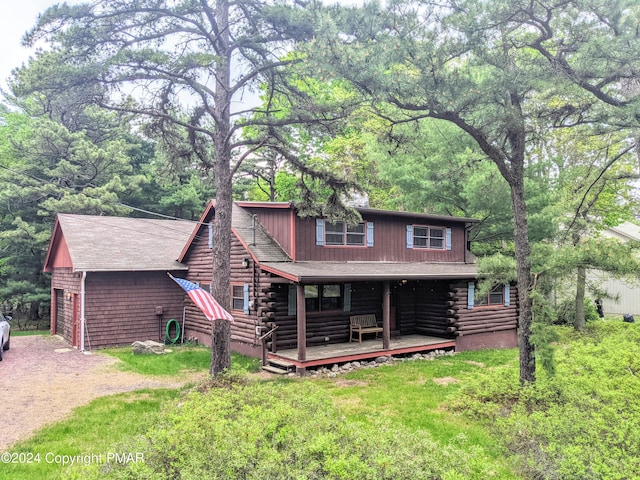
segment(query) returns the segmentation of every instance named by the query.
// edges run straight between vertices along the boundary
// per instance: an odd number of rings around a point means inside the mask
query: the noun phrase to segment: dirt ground
[[[176,388],[197,379],[193,376],[183,378],[169,377],[152,377],[118,371],[114,365],[120,360],[100,354],[84,354],[71,347],[59,337],[39,336],[11,337],[11,349],[5,352],[4,359],[0,364],[0,453],[17,441],[27,438],[45,425],[56,422],[68,416],[74,408],[88,403],[97,397],[146,388]]]

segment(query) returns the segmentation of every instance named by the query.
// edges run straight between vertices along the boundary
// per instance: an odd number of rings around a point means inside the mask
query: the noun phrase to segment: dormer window
[[[325,244],[329,246],[343,245],[352,246],[365,246],[365,224],[361,223],[354,226],[350,226],[344,222],[339,222],[333,223],[325,222]]]
[[[452,250],[452,232],[451,228],[437,226],[417,225],[407,225],[407,248],[441,250]]]
[[[316,219],[316,245],[323,246],[332,246],[373,247],[373,222],[363,222],[352,226],[343,221],[333,222],[326,221],[322,219]]]

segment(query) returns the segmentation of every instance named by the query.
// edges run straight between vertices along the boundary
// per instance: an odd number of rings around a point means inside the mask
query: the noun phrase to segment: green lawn
[[[47,330],[19,330],[15,328],[11,330],[11,336],[24,336],[45,335],[49,335],[51,331]]]
[[[517,350],[489,350],[463,353],[426,360],[396,362],[373,369],[363,369],[333,378],[273,378],[247,377],[246,371],[255,368],[256,361],[234,356],[234,372],[229,379],[185,391],[153,390],[101,398],[75,411],[71,418],[40,431],[35,437],[12,448],[14,454],[40,455],[38,464],[2,466],[0,479],[29,478],[257,478],[394,478],[439,478],[448,480],[542,478],[623,480],[640,476],[640,325],[597,321],[581,333],[558,327],[560,341],[555,346],[556,372],[553,376],[539,368],[535,386],[519,387]],[[132,359],[124,349],[106,352],[123,359],[122,367],[151,374],[167,374],[167,359],[173,358],[174,372],[208,370],[208,350],[188,348],[145,360]],[[143,463],[100,465],[96,464],[109,451],[143,456]],[[46,452],[59,459],[74,458],[81,463],[70,467],[47,461]]]
[[[16,454],[13,463],[7,463],[5,458],[0,469],[0,479],[15,480],[40,480],[65,478],[73,472],[81,477],[82,469],[68,464],[72,461],[89,463],[108,459],[106,454],[122,451],[117,445],[141,433],[149,426],[164,404],[179,397],[179,390],[158,389],[141,391],[104,397],[95,400],[88,405],[76,409],[70,418],[52,425],[41,430],[29,440],[20,443],[9,451]]]
[[[146,375],[176,375],[188,372],[208,371],[210,362],[211,349],[200,346],[168,346],[164,355],[133,355],[131,347],[114,348],[98,350],[98,353],[113,356],[121,360],[119,368],[124,371],[130,371]],[[232,353],[232,370],[237,371],[243,371],[254,372],[260,370],[260,360]]]

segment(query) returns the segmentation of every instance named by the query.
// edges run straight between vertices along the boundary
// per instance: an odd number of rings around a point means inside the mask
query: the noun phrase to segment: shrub
[[[640,398],[637,393],[640,387],[640,325],[617,322],[597,322],[587,326],[583,333],[571,332],[571,337],[565,332],[566,343],[556,350],[556,375],[552,377],[540,372],[535,384],[514,391],[513,384],[490,372],[470,382],[464,392],[467,396],[460,402],[474,413],[477,417],[484,414],[486,422],[493,426],[505,445],[517,457],[524,478],[576,480],[589,479],[617,479],[640,478]]]
[[[575,321],[576,310],[575,305],[575,299],[564,299],[557,308],[557,319],[555,323],[557,325],[573,325]],[[585,297],[584,303],[585,315],[585,321],[588,322],[599,320],[595,304],[595,302]]]
[[[309,382],[231,382],[204,392],[193,390],[174,408],[166,412],[161,423],[134,444],[121,449],[144,453],[145,462],[126,465],[113,465],[108,469],[96,467],[95,478],[150,479],[170,478],[191,479],[385,479],[448,479],[491,478],[493,470],[483,462],[484,457],[461,436],[449,445],[440,445],[425,432],[408,430],[371,419],[361,422],[347,420],[332,404],[328,397]]]

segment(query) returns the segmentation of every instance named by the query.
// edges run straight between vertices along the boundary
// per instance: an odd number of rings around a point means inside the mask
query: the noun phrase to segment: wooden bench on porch
[[[367,314],[365,315],[356,315],[350,317],[350,330],[349,341],[352,341],[354,332],[358,334],[359,342],[360,344],[362,341],[362,334],[375,333],[377,338],[378,332],[383,332],[383,328],[378,326],[376,316],[372,314]]]

